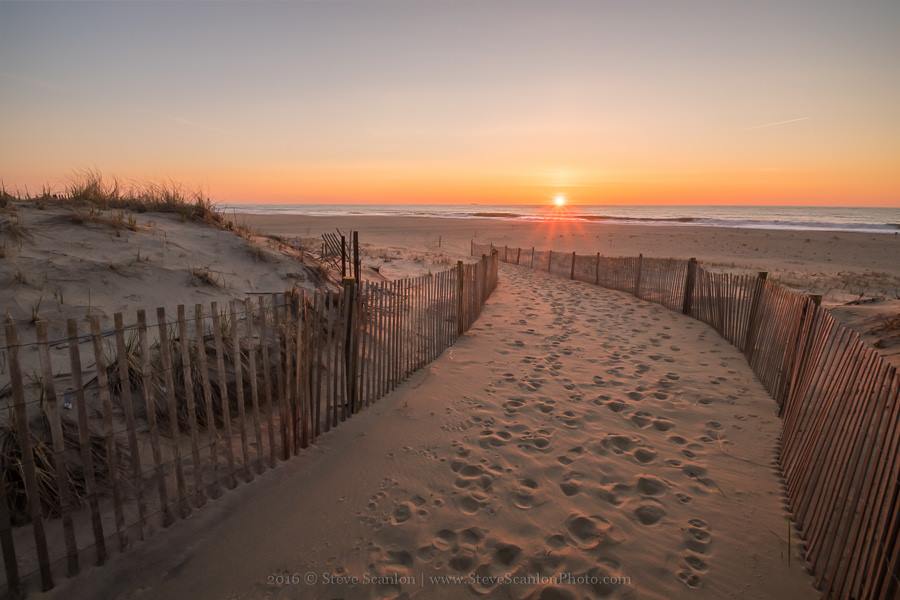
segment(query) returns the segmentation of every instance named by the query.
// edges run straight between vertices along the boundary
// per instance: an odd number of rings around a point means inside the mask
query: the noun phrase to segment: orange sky
[[[61,187],[73,171],[92,167],[127,180],[177,180],[226,202],[387,203],[544,203],[563,191],[572,203],[847,205],[900,206],[900,77],[894,63],[900,52],[900,4],[874,3],[863,10],[843,2],[751,3],[724,8],[717,2],[656,3],[584,2],[371,2],[267,4],[0,4],[0,177],[8,188]]]

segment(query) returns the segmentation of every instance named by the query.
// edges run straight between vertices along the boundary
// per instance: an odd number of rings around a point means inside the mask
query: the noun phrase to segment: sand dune
[[[204,513],[78,581],[62,584],[52,597],[231,598],[453,598],[486,595],[504,598],[724,598],[815,597],[796,546],[788,547],[788,527],[773,461],[778,425],[775,408],[738,353],[704,325],[627,295],[504,265],[499,288],[470,334],[395,392],[323,440],[318,448],[236,493],[222,498]]]
[[[24,339],[31,339],[35,319],[47,320],[51,339],[65,337],[66,318],[83,319],[90,314],[110,322],[114,313],[123,312],[126,323],[134,322],[136,309],[146,309],[152,316],[159,305],[173,312],[179,303],[193,310],[194,303],[226,302],[252,295],[279,292],[295,287],[312,290],[325,285],[322,272],[305,263],[302,253],[276,239],[247,235],[243,237],[219,227],[182,219],[176,214],[96,209],[71,202],[40,203],[33,201],[16,201],[0,212],[0,318],[10,317],[17,325]],[[20,359],[29,371],[37,362],[36,347],[24,347]],[[22,232],[14,237],[3,226],[13,221]],[[6,353],[0,350],[0,374],[6,374]],[[64,361],[57,369],[67,373],[69,364]],[[0,386],[0,398],[10,391]]]

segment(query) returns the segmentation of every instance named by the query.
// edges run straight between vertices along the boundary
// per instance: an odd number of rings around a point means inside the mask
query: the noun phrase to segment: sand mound
[[[145,307],[151,315],[159,305],[173,310],[176,304],[193,305],[263,293],[282,292],[295,286],[312,289],[323,283],[319,270],[303,263],[301,253],[276,239],[257,236],[241,237],[232,232],[170,214],[113,210],[103,211],[64,202],[44,203],[11,201],[0,213],[0,313],[9,314],[20,328],[20,337],[32,339],[28,330],[37,316],[51,323],[51,338],[62,335],[66,318],[83,319],[88,313],[110,318],[116,311],[125,313],[127,323],[133,321],[136,309]]]

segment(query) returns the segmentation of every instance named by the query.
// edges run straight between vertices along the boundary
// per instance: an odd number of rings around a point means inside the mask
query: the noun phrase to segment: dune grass
[[[126,229],[133,231],[138,231],[139,227],[136,218],[132,215],[126,216],[124,210],[108,214],[95,207],[91,206],[88,211],[73,209],[67,218],[72,224],[94,224],[106,226],[118,231]]]
[[[123,185],[117,177],[107,178],[98,170],[85,170],[76,174],[62,192],[54,192],[45,186],[39,195],[9,191],[0,183],[0,208],[4,208],[15,202],[29,201],[41,206],[48,204],[64,204],[80,210],[73,216],[74,220],[98,222],[105,217],[99,212],[109,210],[132,211],[138,213],[152,212],[176,214],[181,216],[183,220],[201,222],[229,230],[237,229],[202,191],[188,192],[178,183],[152,183]],[[123,218],[122,225],[131,228]]]
[[[25,225],[21,221],[18,215],[14,213],[7,215],[0,215],[0,236],[3,236],[14,242],[19,243],[30,238],[30,233]]]
[[[7,492],[7,501],[12,524],[18,525],[30,522],[27,496],[24,483],[25,478],[19,433],[9,421],[0,423],[0,469]],[[55,473],[50,422],[43,410],[29,421],[29,430],[42,510],[45,516],[55,517],[60,514],[62,504]],[[111,465],[106,452],[106,436],[92,424],[88,431],[88,445],[93,461],[96,485],[105,496],[111,488]],[[74,505],[79,507],[87,497],[86,480],[83,466],[69,461],[65,466]],[[75,453],[80,451],[79,425],[72,418],[63,416],[61,420],[64,445],[68,452]],[[127,476],[128,458],[131,454],[123,440],[115,439],[119,459],[117,468],[120,478]]]
[[[197,268],[192,268],[191,271],[192,281],[212,287],[220,288],[225,287],[224,278],[208,267],[199,267]]]

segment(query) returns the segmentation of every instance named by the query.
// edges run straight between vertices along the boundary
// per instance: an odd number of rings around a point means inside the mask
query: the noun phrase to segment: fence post
[[[768,273],[766,272],[759,272],[755,283],[752,301],[748,320],[747,329],[745,333],[744,348],[746,359],[749,365],[753,355],[756,335],[758,329],[757,322],[759,308],[759,304],[763,289]]]
[[[82,366],[77,323],[75,319],[67,319],[67,325],[72,381],[76,396],[77,414],[81,463],[84,470],[85,489],[90,509],[96,552],[96,563],[98,567],[105,563],[107,555],[96,487],[96,475],[88,430],[88,417],[84,391]],[[146,341],[146,329],[143,318],[143,311],[140,311],[139,320],[141,340]],[[156,435],[155,413],[148,412],[148,423],[152,421],[152,435]],[[149,385],[150,375],[146,373],[143,380],[144,385]],[[151,438],[154,444],[158,442],[156,438]],[[147,353],[142,351],[145,357]]]
[[[812,311],[809,310],[809,303],[805,302],[802,307],[800,315],[797,321],[797,328],[792,347],[784,351],[789,354],[788,358],[789,362],[786,368],[786,375],[782,380],[780,387],[776,392],[775,397],[778,406],[779,416],[782,416],[784,403],[788,392],[792,386],[795,364],[803,358],[800,354],[800,345],[805,324],[808,316]]]
[[[26,492],[26,500],[31,521],[40,574],[42,591],[47,591],[54,587],[45,532],[43,516],[35,466],[33,450],[28,424],[28,420],[24,394],[24,387],[18,355],[19,342],[15,326],[11,317],[7,315],[6,327],[6,340],[8,347],[8,360],[12,398],[13,416],[20,442],[22,467]],[[11,584],[12,580],[7,576]],[[5,496],[2,500],[6,502]]]
[[[641,283],[642,269],[643,255],[639,253],[637,263],[637,273],[636,271],[634,294],[636,297],[640,298],[640,287]]]
[[[534,263],[535,247],[532,247],[530,263],[530,268],[534,269]]]
[[[359,244],[358,231],[352,231],[353,255],[353,262],[354,272],[353,276],[358,280],[360,280],[360,269]]]
[[[508,246],[504,246],[504,257],[503,262],[508,262]]]
[[[6,490],[5,478],[0,478],[0,546],[2,549],[5,571],[7,578],[7,590],[10,597],[19,597],[20,585],[14,539],[12,532],[11,517],[9,513],[8,493]]]
[[[355,305],[356,279],[345,277],[342,282],[347,312],[347,318],[345,323],[344,342],[344,364],[346,377],[348,396],[345,402],[348,411],[351,415],[355,411],[356,401],[356,360],[354,360],[355,351],[354,344],[355,340],[353,323],[356,317]]]
[[[695,285],[697,266],[696,258],[689,258],[684,290],[682,313],[686,315],[690,315],[692,311],[693,296]]]
[[[457,335],[460,336],[464,333],[464,268],[463,261],[459,260],[457,263],[456,286],[457,325]]]
[[[521,247],[517,248],[517,259],[516,264],[519,265],[520,263],[521,251]]]
[[[474,239],[471,239],[470,242],[470,256],[473,256],[474,254]]]
[[[784,409],[784,405],[791,396],[796,384],[796,378],[800,376],[804,368],[804,364],[810,351],[811,346],[813,339],[812,330],[807,334],[805,343],[802,349],[799,346],[802,336],[802,332],[806,326],[805,318],[811,320],[816,318],[817,309],[820,305],[822,297],[821,295],[810,295],[808,296],[812,303],[812,307],[805,305],[799,322],[797,335],[795,345],[793,352],[794,356],[792,363],[789,379],[784,389],[782,398],[778,408],[779,418],[783,415]]]
[[[600,254],[599,251],[596,255],[595,274],[595,285],[599,285],[600,260]]]
[[[465,267],[460,259],[456,263],[456,336],[462,335],[465,330],[465,301],[463,297],[465,281]]]
[[[36,322],[36,330],[42,378],[42,402],[44,415],[50,426],[53,454],[53,464],[59,497],[61,518],[67,559],[67,575],[72,576],[77,575],[79,571],[78,551],[72,516],[72,492],[65,462],[65,443],[53,377],[47,333],[47,322],[42,319]],[[142,531],[139,519],[138,530]],[[121,316],[117,313],[117,317],[121,320]],[[123,388],[128,383],[123,383]]]
[[[575,263],[576,254],[573,250],[572,254],[570,272],[570,279],[574,279]]]
[[[482,262],[481,276],[482,280],[481,284],[481,296],[479,306],[476,314],[480,314],[481,309],[485,302],[487,297],[487,270],[488,258],[486,255],[482,255],[481,264]],[[491,258],[499,260],[499,256],[491,252]]]
[[[548,273],[552,272],[551,265],[552,267],[552,249],[548,251]]]
[[[341,270],[342,278],[346,277],[346,254],[347,256],[346,247],[346,238],[342,234],[341,239]]]

